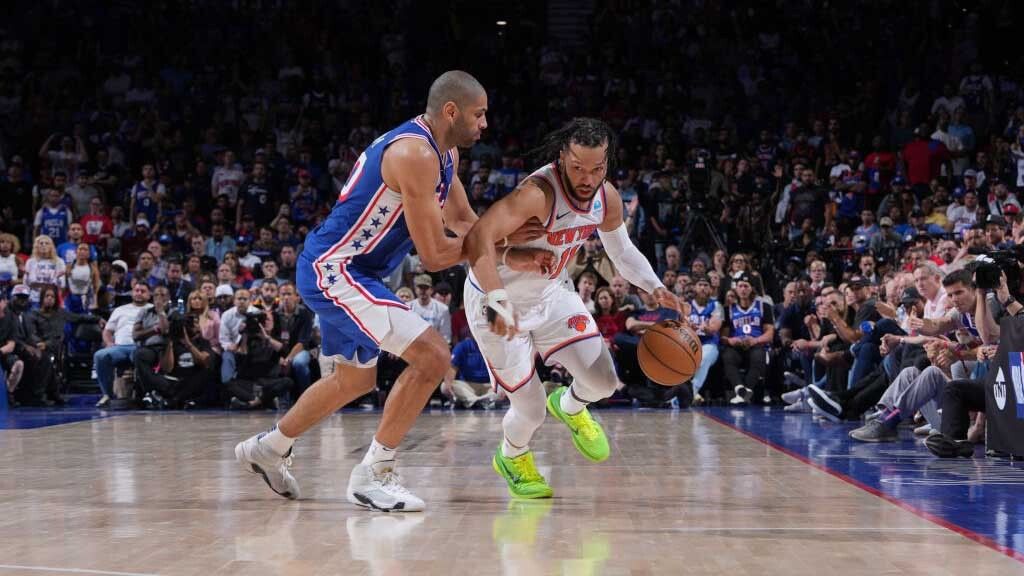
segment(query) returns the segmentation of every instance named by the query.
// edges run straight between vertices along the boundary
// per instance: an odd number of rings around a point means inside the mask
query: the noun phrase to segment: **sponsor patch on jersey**
[[[590,316],[585,314],[578,314],[570,317],[567,321],[567,326],[581,333],[585,331],[590,319]]]

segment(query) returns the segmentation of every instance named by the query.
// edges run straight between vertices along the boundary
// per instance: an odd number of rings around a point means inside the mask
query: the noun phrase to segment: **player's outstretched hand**
[[[687,304],[680,302],[676,295],[666,288],[660,287],[654,290],[653,294],[656,298],[660,306],[677,311],[681,317],[686,317],[689,313],[689,307]]]
[[[545,226],[538,218],[534,217],[525,222],[523,225],[507,237],[508,245],[515,245],[523,244],[538,238],[548,233]]]
[[[516,271],[540,274],[546,276],[550,275],[556,263],[554,253],[546,249],[532,248],[510,248],[505,256],[504,262],[510,268]]]

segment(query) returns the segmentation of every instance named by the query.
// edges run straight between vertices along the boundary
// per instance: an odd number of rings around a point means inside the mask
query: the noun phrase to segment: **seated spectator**
[[[220,317],[218,311],[210,307],[209,303],[200,291],[192,291],[188,297],[188,302],[187,313],[196,317],[199,324],[199,335],[208,342],[215,351],[219,350],[219,333]]]
[[[258,289],[254,288],[252,290],[253,293],[258,295],[254,300],[253,304],[267,310],[276,310],[279,303],[279,288],[276,282],[273,281],[269,282],[263,282]]]
[[[248,275],[248,280],[252,281],[254,275],[254,271],[258,271],[262,260],[260,257],[250,252],[250,247],[252,240],[250,236],[243,235],[236,238],[236,249],[235,254],[239,266],[243,268]]]
[[[11,310],[7,293],[0,292],[0,372],[5,378],[6,387],[2,392],[10,397],[10,392],[16,389],[23,375],[24,363],[15,353],[17,344],[15,338],[16,325],[13,310]]]
[[[213,306],[223,319],[223,314],[234,306],[234,300],[235,290],[229,285],[221,285],[215,287],[214,294]],[[212,281],[203,283],[204,295],[207,289],[207,284],[213,285]]]
[[[222,285],[217,288],[217,297],[219,302],[223,298],[232,297],[234,306],[222,312],[220,319],[219,338],[220,347],[222,351],[221,378],[222,383],[226,384],[235,378],[237,372],[235,355],[239,348],[242,340],[246,317],[249,312],[255,312],[259,310],[250,305],[250,291],[241,289],[229,294],[230,287]]]
[[[233,279],[231,283],[235,286],[240,287],[250,287],[253,281],[253,277],[250,271],[246,268],[240,265],[237,255],[233,252],[225,253],[223,265],[227,265],[233,273]]]
[[[729,386],[735,394],[730,403],[741,404],[749,402],[756,390],[763,390],[765,404],[770,403],[769,393],[762,383],[767,371],[768,348],[774,337],[774,316],[773,309],[755,296],[751,278],[745,274],[735,278],[737,302],[729,307],[729,319],[723,330],[723,346],[721,354],[725,376]],[[741,376],[740,369],[746,369],[746,374]]]
[[[588,312],[593,315],[595,311],[595,305],[593,297],[597,284],[597,276],[591,272],[583,272],[579,277],[577,281],[577,291]]]
[[[279,284],[283,281],[278,278],[278,264],[272,259],[267,259],[261,262],[260,269],[262,273],[262,277],[253,281],[250,289],[257,290],[266,282],[271,282],[275,284]]]
[[[156,372],[166,346],[170,327],[168,315],[171,311],[168,291],[165,286],[159,285],[152,289],[152,304],[139,314],[133,326],[132,337],[136,345],[132,358],[137,374],[151,376]],[[148,386],[146,392],[150,392],[153,386]]]
[[[310,368],[312,343],[312,313],[301,303],[294,284],[286,282],[279,288],[280,306],[275,310],[269,309],[265,311],[274,317],[273,328],[271,336],[285,345],[281,350],[281,367],[282,373],[291,377],[296,386],[295,397],[301,395],[311,384]]]
[[[172,306],[176,307],[180,306],[183,309],[187,308],[186,302],[194,288],[192,284],[184,278],[181,261],[175,257],[174,259],[168,261],[166,276],[164,283],[168,290]]]
[[[459,342],[454,348],[451,355],[451,366],[441,386],[441,393],[463,408],[479,407],[486,409],[493,408],[496,401],[500,399],[500,395],[494,391],[486,363],[475,340],[470,336]]]
[[[431,277],[425,273],[415,277],[414,281],[417,298],[410,303],[412,311],[418,315],[439,332],[446,342],[451,343],[451,317],[448,307],[431,297],[433,282]]]
[[[632,286],[621,276],[615,276],[611,282],[611,287],[616,300],[616,304],[619,310],[624,313],[629,314],[641,308],[643,305],[640,299],[636,294],[632,293]]]
[[[724,318],[723,308],[717,301],[711,298],[711,287],[710,282],[706,276],[696,276],[694,284],[694,298],[689,301],[689,322],[700,338],[702,346],[702,356],[700,365],[692,380],[693,392],[693,402],[698,405],[704,402],[704,398],[700,393],[705,383],[709,370],[717,361],[719,354],[719,336]]]
[[[649,383],[640,370],[636,357],[636,351],[640,338],[648,327],[666,320],[676,320],[680,317],[677,311],[659,306],[657,298],[648,292],[641,292],[642,308],[631,313],[625,322],[626,331],[617,335],[613,341],[619,352],[616,357],[620,380],[626,384],[628,393],[643,404],[659,406],[669,399],[672,391],[658,385]]]
[[[279,254],[279,268],[276,277],[280,280],[287,280],[295,283],[297,252],[295,247],[291,245],[283,245]]]
[[[66,309],[73,313],[82,314],[98,308],[98,292],[100,288],[100,275],[97,266],[90,258],[90,246],[83,243],[77,246],[75,260],[67,265],[65,276],[67,295],[65,302]]]
[[[605,286],[597,290],[596,305],[594,316],[597,326],[608,346],[612,347],[616,336],[626,331],[626,314],[618,310],[614,294],[611,288]]]
[[[616,274],[613,263],[601,245],[599,237],[594,233],[584,241],[583,249],[577,251],[575,257],[567,264],[567,273],[576,283],[584,272],[590,272],[595,277],[595,286],[608,286]],[[678,259],[678,249],[676,255]]]
[[[114,374],[116,368],[131,365],[132,359],[136,346],[133,336],[133,328],[140,314],[149,306],[150,288],[145,282],[136,282],[132,290],[132,302],[116,308],[112,313],[103,330],[103,347],[94,354],[94,369],[102,395],[96,407],[107,407],[110,403],[113,392]]]
[[[57,289],[47,285],[40,290],[42,302],[40,309],[34,312],[29,309],[26,286],[21,285],[14,290],[14,299],[10,312],[15,325],[13,336],[15,343],[14,354],[22,361],[24,369],[20,387],[16,380],[11,386],[15,393],[14,398],[17,403],[34,406],[48,406],[57,402],[62,403],[59,393],[59,383],[56,377],[54,362],[60,353],[63,337],[65,312],[58,307]]]
[[[63,285],[63,278],[66,272],[66,264],[57,256],[53,242],[48,235],[40,235],[34,240],[33,245],[32,257],[27,260],[25,267],[24,282],[30,289],[30,299],[33,306],[38,308],[40,291],[45,286],[51,286],[58,289]]]

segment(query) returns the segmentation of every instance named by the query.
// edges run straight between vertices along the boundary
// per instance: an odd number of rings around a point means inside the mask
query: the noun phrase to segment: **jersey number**
[[[570,249],[562,252],[560,260],[549,278],[553,279],[557,278],[570,260],[575,256],[581,245],[576,245]]]

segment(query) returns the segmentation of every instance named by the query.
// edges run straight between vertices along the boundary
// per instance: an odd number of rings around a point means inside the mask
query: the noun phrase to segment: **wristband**
[[[514,324],[514,318],[512,312],[511,307],[508,303],[508,294],[506,290],[502,289],[496,289],[487,293],[485,310],[487,311],[487,317],[489,322],[493,321],[495,315],[502,317],[509,325]]]

